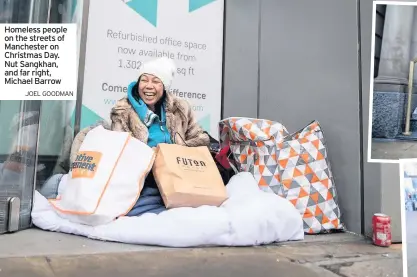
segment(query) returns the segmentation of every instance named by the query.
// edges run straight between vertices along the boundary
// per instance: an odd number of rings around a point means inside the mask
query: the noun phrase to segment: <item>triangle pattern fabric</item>
[[[230,145],[230,149],[232,153],[230,157],[240,170],[252,173],[258,182],[260,189],[269,192],[277,192],[282,191],[282,185],[280,182],[280,176],[277,162],[276,143],[283,141],[283,138],[289,134],[285,127],[280,123],[268,120],[260,119],[232,117],[221,120],[219,123],[219,141],[222,148]],[[203,1],[193,1],[194,5],[198,2],[203,3]]]
[[[323,134],[320,126],[318,122],[314,121],[303,129],[289,136],[285,137],[283,142],[277,144],[277,154],[279,173],[281,177],[288,185],[279,190],[279,194],[283,197],[290,199],[303,217],[304,223],[304,232],[310,234],[326,233],[335,230],[343,230],[345,226],[341,223],[340,216],[340,210],[338,205],[336,192],[328,158]],[[293,197],[299,197],[296,202]]]
[[[219,133],[220,143],[222,147],[230,145],[232,162],[242,171],[246,171],[252,173],[257,181],[260,189],[269,192],[274,193],[289,200],[304,218],[304,232],[310,234],[326,233],[335,230],[345,230],[340,218],[340,210],[338,205],[336,189],[328,158],[324,136],[319,123],[314,121],[299,131],[290,135],[287,130],[281,123],[263,119],[243,118],[236,117],[222,120],[219,124]]]

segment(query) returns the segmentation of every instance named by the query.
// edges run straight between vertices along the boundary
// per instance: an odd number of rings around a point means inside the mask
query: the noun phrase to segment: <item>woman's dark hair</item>
[[[160,100],[156,103],[155,108],[155,112],[160,118],[161,114],[161,108],[166,98],[166,91],[164,86],[163,95]],[[139,85],[140,79],[142,75],[141,74],[132,89],[132,95],[135,100],[139,102],[140,97],[138,87],[139,89]]]

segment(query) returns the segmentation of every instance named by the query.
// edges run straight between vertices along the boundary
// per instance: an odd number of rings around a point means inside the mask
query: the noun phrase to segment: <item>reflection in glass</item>
[[[59,176],[68,173],[69,169],[69,157],[73,136],[74,113],[76,101],[42,101],[42,108],[40,120],[40,133],[38,155],[38,164],[36,188],[42,194],[49,198],[56,196],[56,192],[50,190],[58,185],[57,180],[60,180]],[[70,0],[55,0],[51,2],[49,16],[48,14],[49,23],[69,23],[74,21],[76,11],[80,12],[75,5],[82,5],[82,1]]]
[[[28,23],[29,21],[29,17],[31,0],[0,0],[0,23]]]
[[[24,229],[30,227],[30,214],[32,206],[32,201],[35,171],[37,143],[38,136],[39,116],[40,101],[32,101],[28,102],[22,101],[0,101],[0,128],[1,132],[0,141],[0,233],[7,232],[9,197],[16,197],[20,199],[20,210],[19,229]]]

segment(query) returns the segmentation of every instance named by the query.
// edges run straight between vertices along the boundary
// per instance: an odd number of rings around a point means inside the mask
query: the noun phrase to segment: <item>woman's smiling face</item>
[[[164,86],[161,80],[157,77],[153,75],[147,74],[143,74],[140,78],[138,86],[138,92],[140,97],[149,107],[153,108],[158,101],[162,98],[164,91]]]

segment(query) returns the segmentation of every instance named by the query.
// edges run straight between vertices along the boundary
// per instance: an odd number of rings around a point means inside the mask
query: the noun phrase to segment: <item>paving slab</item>
[[[33,256],[56,255],[74,255],[91,254],[110,253],[140,251],[146,251],[162,249],[167,249],[158,247],[108,242],[89,239],[84,237],[53,232],[44,231],[35,228],[31,229],[25,230],[16,233],[0,235],[0,258],[5,257],[18,257]]]
[[[320,277],[320,272],[312,272],[309,268],[288,262],[282,262],[276,259],[274,255],[266,253],[238,254],[214,251],[205,251],[203,254],[188,250],[171,252],[168,254],[160,251],[145,253],[120,253],[112,255],[90,255],[80,260],[77,256],[63,257],[53,257],[48,260],[38,258],[28,259],[16,258],[12,263],[2,264],[0,259],[1,277],[35,276],[84,277],[113,277],[117,276],[130,277],[144,276],[153,277],[159,277],[163,276],[178,277],[190,276],[209,277],[235,276],[246,277],[261,276],[265,277],[288,276],[299,277],[303,276]],[[36,271],[32,271],[33,266],[40,269]],[[337,276],[333,274],[327,277]]]
[[[336,272],[339,276],[360,277],[371,277],[375,276],[386,277],[403,277],[402,266],[399,260],[393,259],[383,259],[379,260],[375,260],[361,261],[353,263],[346,263],[341,265],[340,268],[336,268],[341,264],[332,265],[336,269],[335,274]]]
[[[94,254],[107,253],[130,252],[145,251],[168,250],[170,248],[151,246],[137,245],[109,242],[94,240],[78,236],[40,230],[34,228],[15,233],[0,235],[0,258],[5,257],[39,256],[48,255],[71,255]],[[302,244],[307,243],[355,241],[362,239],[361,236],[351,233],[336,233],[334,234],[312,235],[306,235],[304,241],[289,242],[283,243],[283,245]]]
[[[384,248],[374,246],[361,236],[348,233],[312,236],[307,236],[304,241],[283,243],[253,247],[213,247],[181,249],[132,245],[97,241],[79,237],[32,229],[14,234],[0,236],[0,277],[41,276],[51,277],[82,276],[96,277],[164,276],[177,277],[214,276],[218,277],[227,276],[252,277],[257,275],[265,277],[274,276],[284,276],[299,277],[303,276],[340,277],[373,276],[402,277],[402,264],[401,245]],[[6,249],[13,246],[14,250]]]
[[[373,139],[371,149],[371,159],[382,159],[393,160],[404,159],[417,158],[417,141],[393,140],[385,139],[387,140],[377,139]]]
[[[281,245],[281,250],[279,251],[289,259],[298,260],[306,262],[320,262],[337,259],[342,260],[351,259],[356,260],[360,260],[371,257],[377,258],[381,257],[396,258],[401,258],[401,250],[395,250],[396,247],[385,248],[381,247],[377,247],[366,241],[358,240],[360,241],[342,242],[311,243],[304,245],[295,244],[289,245]]]

